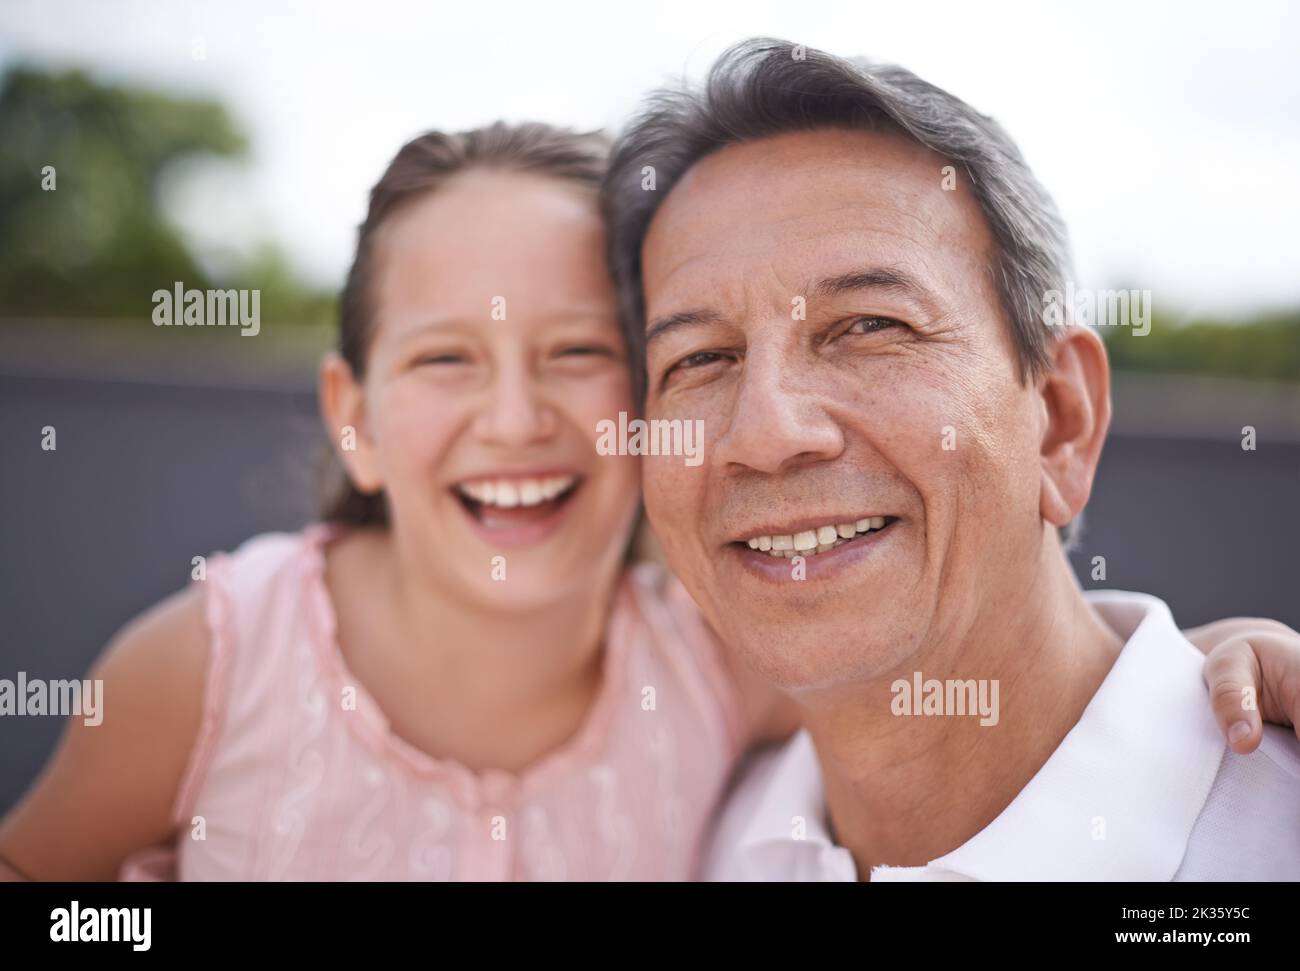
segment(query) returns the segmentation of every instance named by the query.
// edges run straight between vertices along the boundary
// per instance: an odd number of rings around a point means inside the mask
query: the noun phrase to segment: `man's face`
[[[773,682],[790,690],[833,687],[911,669],[909,659],[925,646],[956,642],[975,625],[1024,602],[1042,540],[1039,448],[1046,422],[1042,397],[1019,382],[1013,340],[993,282],[995,246],[968,184],[944,192],[944,160],[895,135],[828,130],[784,135],[725,148],[694,165],[655,214],[642,251],[647,310],[648,419],[704,419],[704,464],[694,468],[671,456],[645,459],[645,504],[670,562],[718,632]],[[819,527],[840,527],[833,537],[823,528],[801,563],[761,547],[807,544]]]

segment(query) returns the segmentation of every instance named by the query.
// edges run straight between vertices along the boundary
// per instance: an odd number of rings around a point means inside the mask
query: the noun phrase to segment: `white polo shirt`
[[[1144,594],[1093,590],[1085,595],[1108,625],[1127,643],[1075,727],[1030,782],[992,822],[963,845],[922,867],[873,867],[871,881],[1010,880],[1059,881],[1300,880],[1300,743],[1290,730],[1265,724],[1262,746],[1248,757],[1230,753],[1214,718],[1202,677],[1203,655],[1182,636],[1164,602]],[[858,878],[853,857],[829,838],[823,785],[811,737],[803,730],[782,747],[759,754],[743,767],[719,816],[704,862],[704,879],[730,881],[851,881]]]

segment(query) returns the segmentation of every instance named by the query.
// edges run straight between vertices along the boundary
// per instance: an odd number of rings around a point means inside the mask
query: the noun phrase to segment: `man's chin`
[[[907,650],[900,650],[900,644],[911,643],[909,638],[891,638],[865,631],[851,632],[838,625],[824,627],[806,623],[794,631],[788,621],[776,627],[746,625],[723,639],[733,643],[752,669],[773,686],[791,695],[867,684],[886,676],[905,662]]]

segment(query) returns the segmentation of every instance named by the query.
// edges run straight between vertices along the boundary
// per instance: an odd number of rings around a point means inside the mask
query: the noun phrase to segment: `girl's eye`
[[[436,364],[440,365],[464,363],[465,359],[462,355],[451,353],[445,353],[443,354],[433,354],[422,357],[415,360],[414,365],[419,366],[431,364]]]
[[[559,351],[559,356],[590,356],[609,355],[611,352],[605,347],[593,345],[577,345],[570,347],[564,348]]]

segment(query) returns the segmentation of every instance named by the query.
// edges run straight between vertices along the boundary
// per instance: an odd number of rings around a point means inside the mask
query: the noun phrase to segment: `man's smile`
[[[780,528],[753,533],[744,540],[736,540],[737,544],[744,543],[751,550],[761,551],[775,557],[789,558],[798,555],[812,555],[824,553],[855,540],[860,536],[882,530],[895,521],[898,517],[876,515],[862,517],[813,526]]]
[[[851,517],[835,514],[818,513],[811,517],[772,519],[760,524],[738,528],[730,532],[735,538],[723,543],[721,564],[725,572],[739,566],[741,574],[769,582],[788,583],[797,576],[801,580],[830,579],[857,565],[874,559],[896,545],[895,540],[905,532],[906,522],[901,516],[881,514]]]

